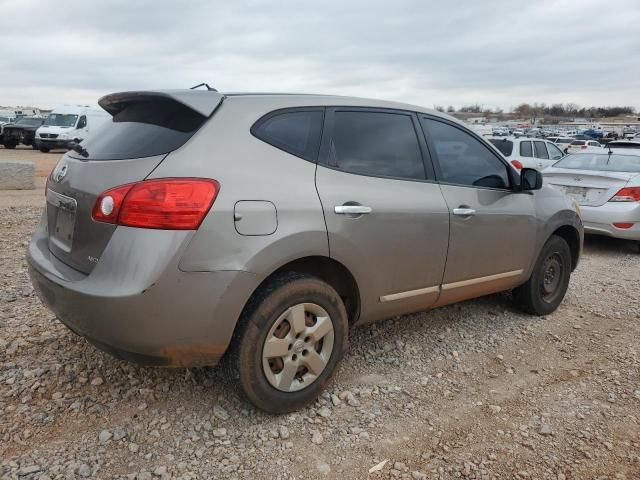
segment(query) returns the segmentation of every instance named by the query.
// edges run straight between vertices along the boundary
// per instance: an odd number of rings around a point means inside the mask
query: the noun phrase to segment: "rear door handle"
[[[372,208],[367,206],[359,205],[342,205],[333,207],[336,214],[357,214],[355,215],[364,214],[368,214],[372,212]]]
[[[477,213],[474,209],[468,208],[464,208],[460,207],[462,208],[454,208],[453,210],[453,214],[459,216],[473,216]]]

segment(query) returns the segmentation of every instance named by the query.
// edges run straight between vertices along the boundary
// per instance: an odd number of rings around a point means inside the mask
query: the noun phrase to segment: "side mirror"
[[[538,190],[542,188],[543,182],[543,178],[541,172],[535,169],[529,168],[522,168],[520,176],[520,184],[521,190],[525,191]]]

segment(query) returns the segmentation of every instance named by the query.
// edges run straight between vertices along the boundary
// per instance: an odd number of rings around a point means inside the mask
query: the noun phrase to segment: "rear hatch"
[[[180,148],[196,133],[213,113],[224,97],[220,94],[212,91],[169,91],[165,92],[124,92],[103,97],[99,103],[112,116],[112,120],[74,150],[64,156],[48,178],[47,187],[47,210],[49,249],[56,257],[68,265],[84,273],[91,273],[117,226],[93,221],[91,214],[97,198],[102,192],[113,187],[145,179],[169,153]]]
[[[627,185],[630,180],[640,174],[640,156],[597,154],[584,154],[570,155],[559,161],[552,167],[544,171],[544,180],[546,184],[552,185],[577,201],[580,205],[589,206],[600,206],[605,204],[621,189]]]

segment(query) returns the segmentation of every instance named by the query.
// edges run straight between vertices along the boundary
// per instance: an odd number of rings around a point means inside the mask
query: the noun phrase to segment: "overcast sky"
[[[223,91],[281,91],[341,94],[398,100],[430,107],[478,103],[491,108],[499,106],[507,110],[522,102],[575,103],[582,105],[630,105],[640,109],[640,0],[539,0],[353,1],[349,0],[295,1],[261,1],[115,0],[111,1],[83,0],[0,0],[0,105],[35,105],[51,107],[67,103],[95,103],[102,94],[124,90],[188,87],[204,81]]]

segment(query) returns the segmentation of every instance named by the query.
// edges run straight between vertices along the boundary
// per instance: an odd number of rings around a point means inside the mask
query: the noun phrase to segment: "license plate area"
[[[599,198],[606,189],[589,188],[585,187],[565,186],[564,189],[564,193],[570,197],[580,204],[587,204],[597,202]]]
[[[47,196],[48,209],[52,209],[53,221],[49,230],[49,241],[61,250],[68,253],[71,252],[75,226],[75,219],[77,208],[77,204],[76,200],[48,189]]]

